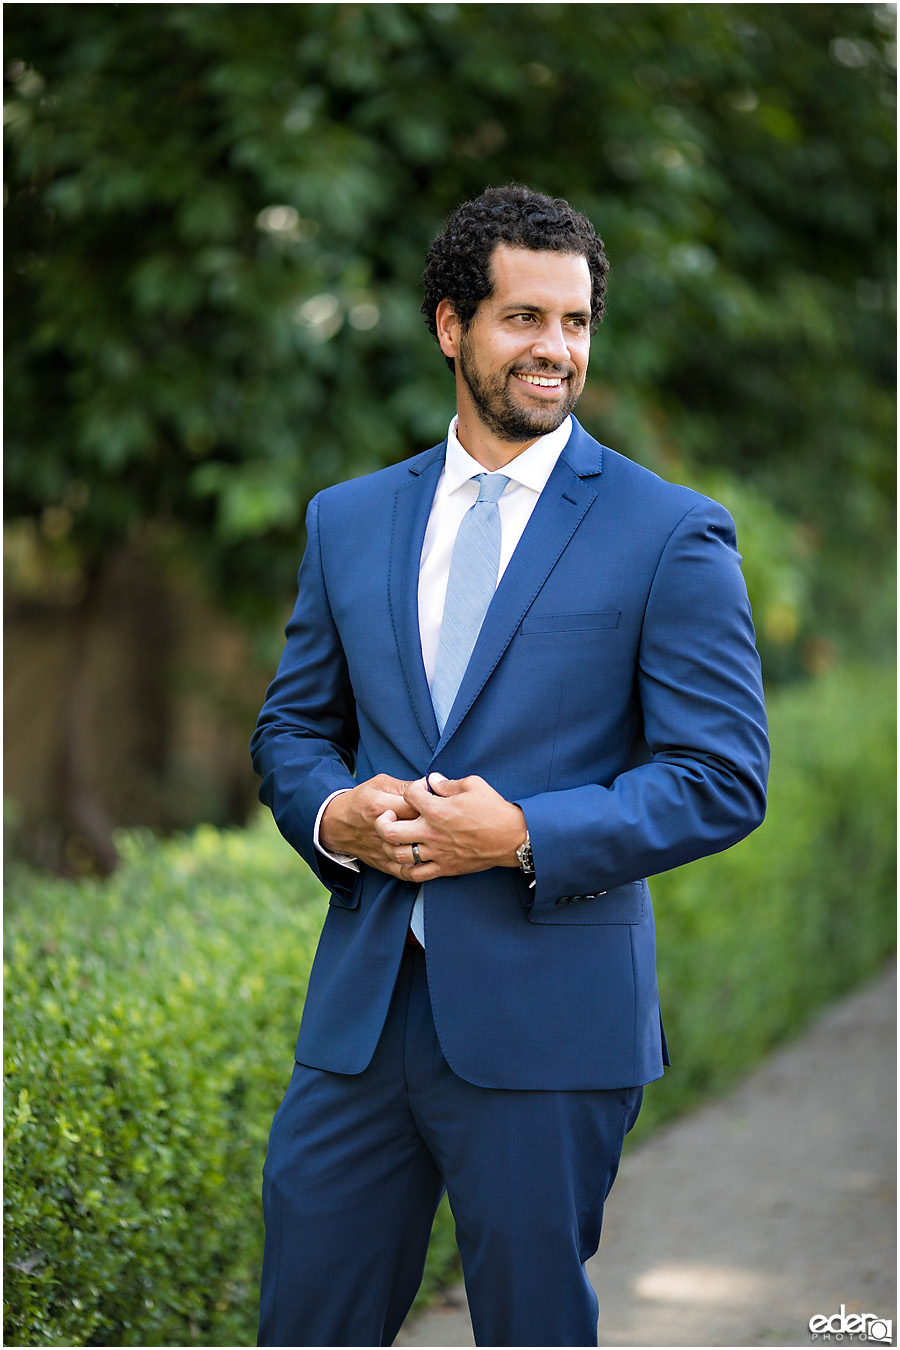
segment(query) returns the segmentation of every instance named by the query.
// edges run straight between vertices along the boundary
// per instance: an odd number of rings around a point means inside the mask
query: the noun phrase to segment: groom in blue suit
[[[330,905],[309,982],[292,1079],[273,1126],[263,1177],[266,1230],[260,1345],[391,1345],[418,1289],[435,1208],[448,1190],[478,1345],[595,1346],[598,1306],[583,1266],[598,1247],[603,1208],[644,1088],[667,1064],[656,986],[653,914],[646,877],[731,846],[763,820],[768,753],[759,664],[731,518],[713,500],[666,482],[592,439],[571,416],[585,380],[592,333],[602,318],[607,261],[593,226],[564,202],[517,187],[490,190],[456,209],[427,257],[424,313],[456,380],[457,414],[443,443],[403,463],[323,491],[308,508],[308,542],[285,648],[253,738],[253,760],[279,828],[330,891]]]

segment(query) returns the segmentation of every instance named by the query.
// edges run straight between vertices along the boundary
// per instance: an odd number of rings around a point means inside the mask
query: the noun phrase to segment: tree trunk
[[[85,864],[106,876],[114,872],[119,860],[113,840],[113,824],[91,781],[91,728],[94,721],[89,672],[89,655],[105,572],[105,566],[99,561],[87,568],[85,596],[73,613],[69,653],[61,706],[59,793],[60,813],[65,835],[63,865],[66,870],[84,870]]]

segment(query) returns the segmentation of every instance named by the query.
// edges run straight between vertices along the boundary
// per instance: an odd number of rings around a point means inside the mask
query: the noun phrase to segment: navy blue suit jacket
[[[382,772],[407,780],[435,769],[451,779],[477,773],[524,811],[535,855],[536,885],[512,868],[429,882],[425,902],[428,979],[437,1030],[449,1065],[477,1085],[514,1089],[609,1088],[641,1084],[661,1075],[664,1059],[656,982],[653,914],[646,877],[735,844],[764,818],[768,748],[759,663],[731,517],[714,501],[661,479],[592,439],[577,422],[495,593],[443,735],[438,733],[421,655],[417,603],[419,558],[446,444],[395,466],[326,490],[308,508],[308,543],[284,653],[251,743],[263,799],[286,837],[332,893],[313,969],[296,1052],[301,1063],[347,1074],[360,1073],[370,1061],[386,1015],[417,887],[369,867],[355,875],[314,851],[314,819],[327,794]]]

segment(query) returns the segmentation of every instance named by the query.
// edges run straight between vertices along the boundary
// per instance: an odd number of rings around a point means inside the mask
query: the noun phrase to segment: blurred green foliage
[[[452,382],[418,315],[418,280],[427,245],[451,206],[489,184],[516,179],[571,200],[597,223],[612,259],[610,314],[599,334],[581,416],[594,434],[667,476],[718,492],[738,518],[769,678],[820,666],[833,648],[876,650],[891,622],[877,583],[891,553],[893,444],[894,22],[892,5],[174,4],[19,4],[7,8],[7,513],[34,526],[13,538],[87,572],[134,532],[194,550],[211,582],[237,611],[270,631],[289,602],[307,498],[324,484],[389,463],[442,437],[452,408]]]
[[[253,829],[220,833],[204,826],[191,837],[160,843],[147,833],[124,836],[123,864],[111,882],[67,883],[16,867],[8,878],[5,923],[6,1344],[19,1345],[249,1345],[255,1342],[256,1291],[262,1240],[258,1195],[267,1128],[290,1074],[290,1055],[326,897],[265,815]],[[779,693],[772,701],[773,762],[769,822],[739,847],[653,880],[660,945],[661,995],[675,1067],[647,1091],[638,1134],[728,1086],[773,1044],[803,1026],[818,1007],[875,968],[893,946],[894,688],[888,673],[843,671]],[[426,1292],[455,1268],[452,1218],[443,1206],[429,1255]]]

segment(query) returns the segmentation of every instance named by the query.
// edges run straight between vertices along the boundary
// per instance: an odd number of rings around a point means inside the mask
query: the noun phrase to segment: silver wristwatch
[[[526,830],[526,837],[524,842],[516,851],[517,856],[521,870],[525,873],[529,874],[533,874],[535,870],[534,866],[532,849],[529,832]]]

